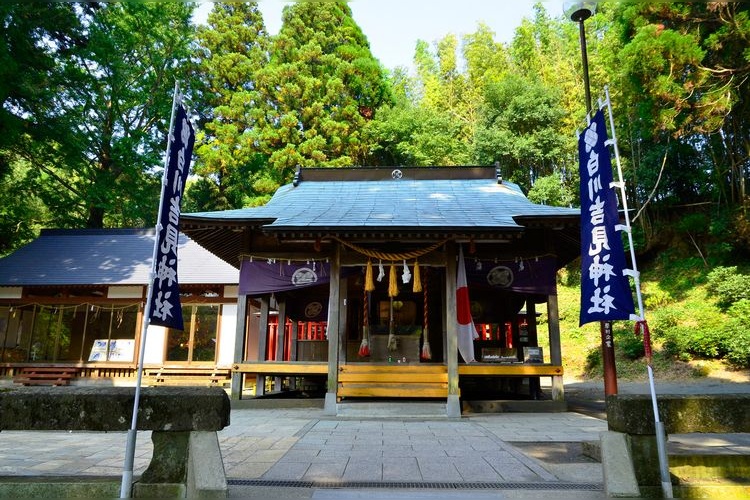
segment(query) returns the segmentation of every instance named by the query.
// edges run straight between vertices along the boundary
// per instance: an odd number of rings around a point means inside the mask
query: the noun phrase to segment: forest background
[[[0,13],[0,256],[36,238],[40,228],[148,227],[154,225],[174,82],[179,80],[199,131],[192,173],[183,202],[183,211],[221,210],[261,205],[302,166],[451,165],[498,165],[503,177],[519,184],[533,202],[579,207],[576,131],[586,123],[578,26],[536,4],[533,17],[523,20],[510,43],[500,43],[484,23],[462,38],[448,33],[435,42],[418,41],[414,50],[414,70],[384,68],[374,56],[347,3],[306,1],[285,6],[279,33],[269,36],[256,2],[215,4],[205,25],[193,25],[194,4],[179,2],[72,3],[56,2],[2,3]],[[750,6],[744,2],[603,2],[586,25],[592,87],[595,97],[607,84],[611,95],[644,287],[649,322],[658,347],[657,368],[671,373],[682,362],[692,374],[707,374],[717,362],[735,369],[750,367],[750,228],[746,187],[750,169]],[[573,265],[560,274],[564,346],[568,369],[596,376],[601,370],[596,329],[577,326],[579,272]],[[626,373],[642,369],[642,345],[625,322],[616,327],[616,345]]]

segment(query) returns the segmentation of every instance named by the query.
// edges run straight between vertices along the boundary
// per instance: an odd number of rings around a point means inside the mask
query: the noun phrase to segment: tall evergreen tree
[[[59,183],[50,185],[45,195],[56,217],[56,225],[83,225],[90,227],[144,225],[155,220],[159,178],[153,170],[162,166],[175,80],[185,80],[189,72],[190,45],[194,35],[191,19],[193,6],[185,3],[99,3],[82,21],[86,26],[87,43],[75,49],[71,60],[65,69],[70,79],[67,85],[59,90],[57,106],[65,111],[66,133],[75,136],[76,141],[68,157],[50,167]]]
[[[269,162],[272,167],[266,184],[270,190],[289,180],[296,166],[337,166],[362,164],[370,147],[363,136],[363,129],[380,105],[389,100],[389,87],[382,66],[372,55],[366,38],[352,17],[350,7],[345,2],[321,2],[303,1],[284,7],[282,26],[272,45],[270,63],[257,76],[265,107],[259,120],[262,124],[261,144],[270,155]]]
[[[191,183],[187,190],[191,210],[216,210],[241,207],[253,203],[255,193],[254,184],[268,158],[258,150],[258,117],[263,106],[256,82],[256,75],[268,62],[269,38],[256,2],[222,4],[217,2],[208,17],[208,24],[198,29],[199,78],[202,83],[201,101],[205,124],[196,149],[197,160],[194,172],[204,180]]]
[[[59,132],[59,118],[55,105],[56,90],[64,78],[59,61],[69,55],[72,48],[83,42],[83,31],[72,5],[65,3],[36,3],[5,2],[0,5],[0,23],[2,30],[0,37],[0,255],[32,239],[47,217],[44,207],[36,195],[39,190],[38,180],[44,151],[50,149],[44,147],[67,137]]]

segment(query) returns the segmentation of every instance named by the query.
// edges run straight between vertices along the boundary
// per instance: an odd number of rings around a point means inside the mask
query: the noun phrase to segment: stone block
[[[76,430],[99,431],[125,431],[130,428],[136,388],[128,387],[103,387],[69,386],[65,387],[26,387],[0,392],[0,430]],[[223,389],[200,387],[155,387],[141,389],[137,430],[174,431],[218,431],[229,425],[230,413],[230,401]]]
[[[608,497],[640,497],[640,492],[626,435],[618,432],[603,432],[600,437],[601,443],[601,449],[602,465],[605,491]]]
[[[187,498],[194,499],[213,499],[226,498],[228,493],[228,486],[217,436],[215,432],[191,432],[189,437],[187,475],[186,481],[187,487]]]
[[[750,432],[750,394],[717,394],[715,395],[657,395],[657,404],[661,420],[664,424],[667,434],[702,433]],[[609,430],[634,435],[655,435],[654,418],[651,395],[641,395],[620,394],[607,396],[607,418]]]

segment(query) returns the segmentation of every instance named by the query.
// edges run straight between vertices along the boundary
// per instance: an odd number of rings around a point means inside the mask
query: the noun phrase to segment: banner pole
[[[159,208],[155,230],[151,269],[149,275],[146,300],[143,313],[139,351],[139,357],[136,369],[137,375],[131,424],[127,434],[127,439],[120,493],[120,498],[130,498],[132,494],[133,473],[137,431],[137,421],[144,361],[147,332],[150,322],[151,304],[153,292],[153,287],[158,249],[159,233],[162,224],[161,215],[164,202],[164,186],[168,183],[167,175],[169,155],[173,139],[173,132],[175,115],[177,103],[182,98],[179,94],[179,81],[175,83],[165,159],[165,163],[161,187]]]
[[[625,189],[617,141],[615,131],[613,114],[608,86],[604,86],[605,95],[611,131],[611,140],[614,148],[618,177],[618,182],[614,183],[620,190],[624,213],[625,223],[620,229],[625,230],[628,237],[632,268],[627,274],[633,278],[635,287],[639,315],[637,320],[643,328],[643,338],[647,362],[647,370],[654,417],[658,456],[660,468],[660,476],[663,494],[665,498],[674,498],[668,464],[668,457],[666,449],[666,437],[664,425],[660,420],[655,387],[651,353],[650,338],[645,320],[645,314],[640,282],[640,274],[637,268],[636,258]]]

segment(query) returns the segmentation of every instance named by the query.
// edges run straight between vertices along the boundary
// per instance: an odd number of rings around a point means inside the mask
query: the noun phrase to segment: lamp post
[[[594,14],[596,9],[596,2],[588,1],[577,2],[573,1],[563,2],[563,8],[566,15],[573,21],[579,23],[579,34],[582,58],[582,63],[584,82],[586,108],[588,113],[592,110],[588,65],[587,46],[585,34],[584,22]]]
[[[571,20],[579,24],[579,34],[582,58],[582,64],[584,83],[586,110],[589,115],[592,109],[587,50],[584,22],[592,16],[596,9],[596,2],[588,1],[571,1],[563,3],[564,12]],[[602,346],[602,356],[605,396],[613,395],[618,393],[613,334],[611,321],[600,321],[600,327]]]

